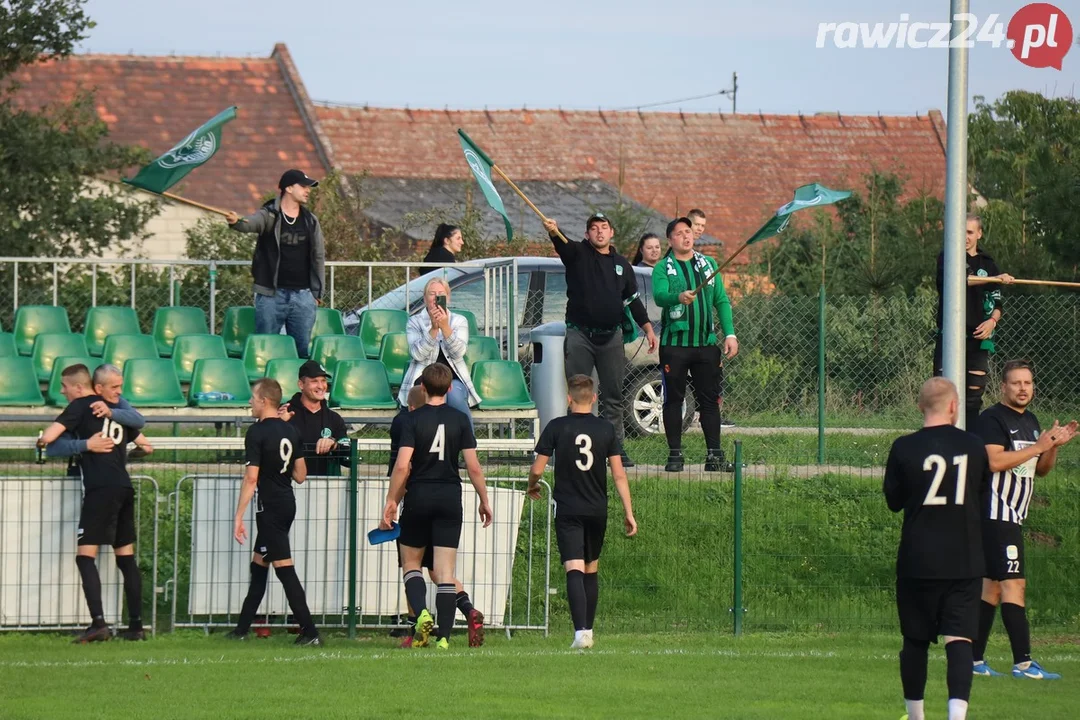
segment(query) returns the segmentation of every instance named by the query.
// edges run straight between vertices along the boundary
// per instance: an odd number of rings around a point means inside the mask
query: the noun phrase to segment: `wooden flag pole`
[[[1080,289],[1080,283],[1075,282],[1038,280],[1014,279],[1012,283],[1007,283],[996,277],[986,277],[968,276],[968,284],[983,284],[988,283],[1009,284],[1047,286],[1073,288]]]
[[[693,291],[696,294],[717,276],[739,255],[750,245],[749,241],[745,242],[730,256]]]
[[[224,216],[228,216],[231,212],[217,207],[207,205],[190,199],[167,192],[161,192],[161,196],[172,200]]]
[[[492,170],[498,174],[517,194],[540,218],[543,222],[549,220],[540,210],[496,164],[491,164]],[[565,242],[569,242],[565,235],[558,229],[558,236]]]

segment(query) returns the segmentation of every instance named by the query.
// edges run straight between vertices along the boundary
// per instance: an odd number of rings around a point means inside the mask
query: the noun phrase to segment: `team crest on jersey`
[[[618,276],[622,276],[623,274],[623,268],[620,264],[615,266],[615,271]]]
[[[332,433],[331,429],[329,428],[323,428],[321,432],[321,437],[325,439],[326,438],[330,438]]]
[[[1008,560],[1017,560],[1019,555],[1018,554],[1018,549],[1016,545],[1008,545],[1006,549],[1006,555]]]

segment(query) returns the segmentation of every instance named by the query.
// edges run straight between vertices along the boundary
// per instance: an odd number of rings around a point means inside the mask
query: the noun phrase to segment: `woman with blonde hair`
[[[464,412],[472,423],[471,408],[481,401],[474,387],[464,357],[468,346],[469,330],[466,318],[449,310],[450,289],[444,278],[430,279],[425,286],[424,299],[425,309],[410,318],[406,330],[411,357],[411,361],[405,373],[399,393],[399,403],[407,407],[408,392],[419,379],[424,369],[433,363],[441,363],[450,368],[453,376],[450,390],[447,394],[447,404]]]

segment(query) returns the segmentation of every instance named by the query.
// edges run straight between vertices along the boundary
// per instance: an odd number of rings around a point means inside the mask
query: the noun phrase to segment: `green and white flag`
[[[831,204],[850,197],[851,191],[838,191],[827,188],[817,183],[812,183],[797,188],[794,195],[794,199],[777,210],[774,216],[767,221],[745,244],[751,245],[765,239],[778,235],[786,230],[791,218],[792,213],[803,209]]]
[[[512,241],[512,227],[501,198],[493,183],[491,175],[491,169],[495,164],[471,139],[463,130],[458,129],[459,140],[467,162],[475,177],[489,205],[504,218],[507,242]]]
[[[168,151],[140,170],[134,178],[129,179],[125,178],[122,182],[159,194],[164,193],[197,167],[208,161],[217,151],[221,144],[221,131],[223,126],[236,117],[236,106],[230,106],[199,127]]]

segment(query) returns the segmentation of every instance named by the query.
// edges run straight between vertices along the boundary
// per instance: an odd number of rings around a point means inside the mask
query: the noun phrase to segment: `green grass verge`
[[[164,719],[299,717],[324,719],[446,716],[477,718],[686,717],[895,720],[904,713],[896,656],[900,637],[883,634],[750,636],[738,638],[714,634],[598,635],[594,650],[568,651],[569,635],[520,634],[512,640],[493,635],[482,649],[467,649],[458,641],[449,651],[396,649],[390,637],[364,637],[354,641],[332,635],[322,650],[294,648],[285,634],[237,645],[213,635],[182,633],[142,643],[113,642],[90,646],[71,646],[61,636],[0,636],[0,673],[3,677],[3,716],[8,720],[152,717]],[[1005,678],[975,678],[971,699],[970,718],[1005,717],[1016,720],[1074,717],[1080,700],[1080,653],[1065,639],[1037,645],[1034,653],[1046,666],[1065,675],[1058,683],[1043,683]],[[936,646],[931,652],[926,699],[928,717],[944,717],[946,700],[944,652]],[[1006,645],[994,642],[987,655],[1005,669]]]

